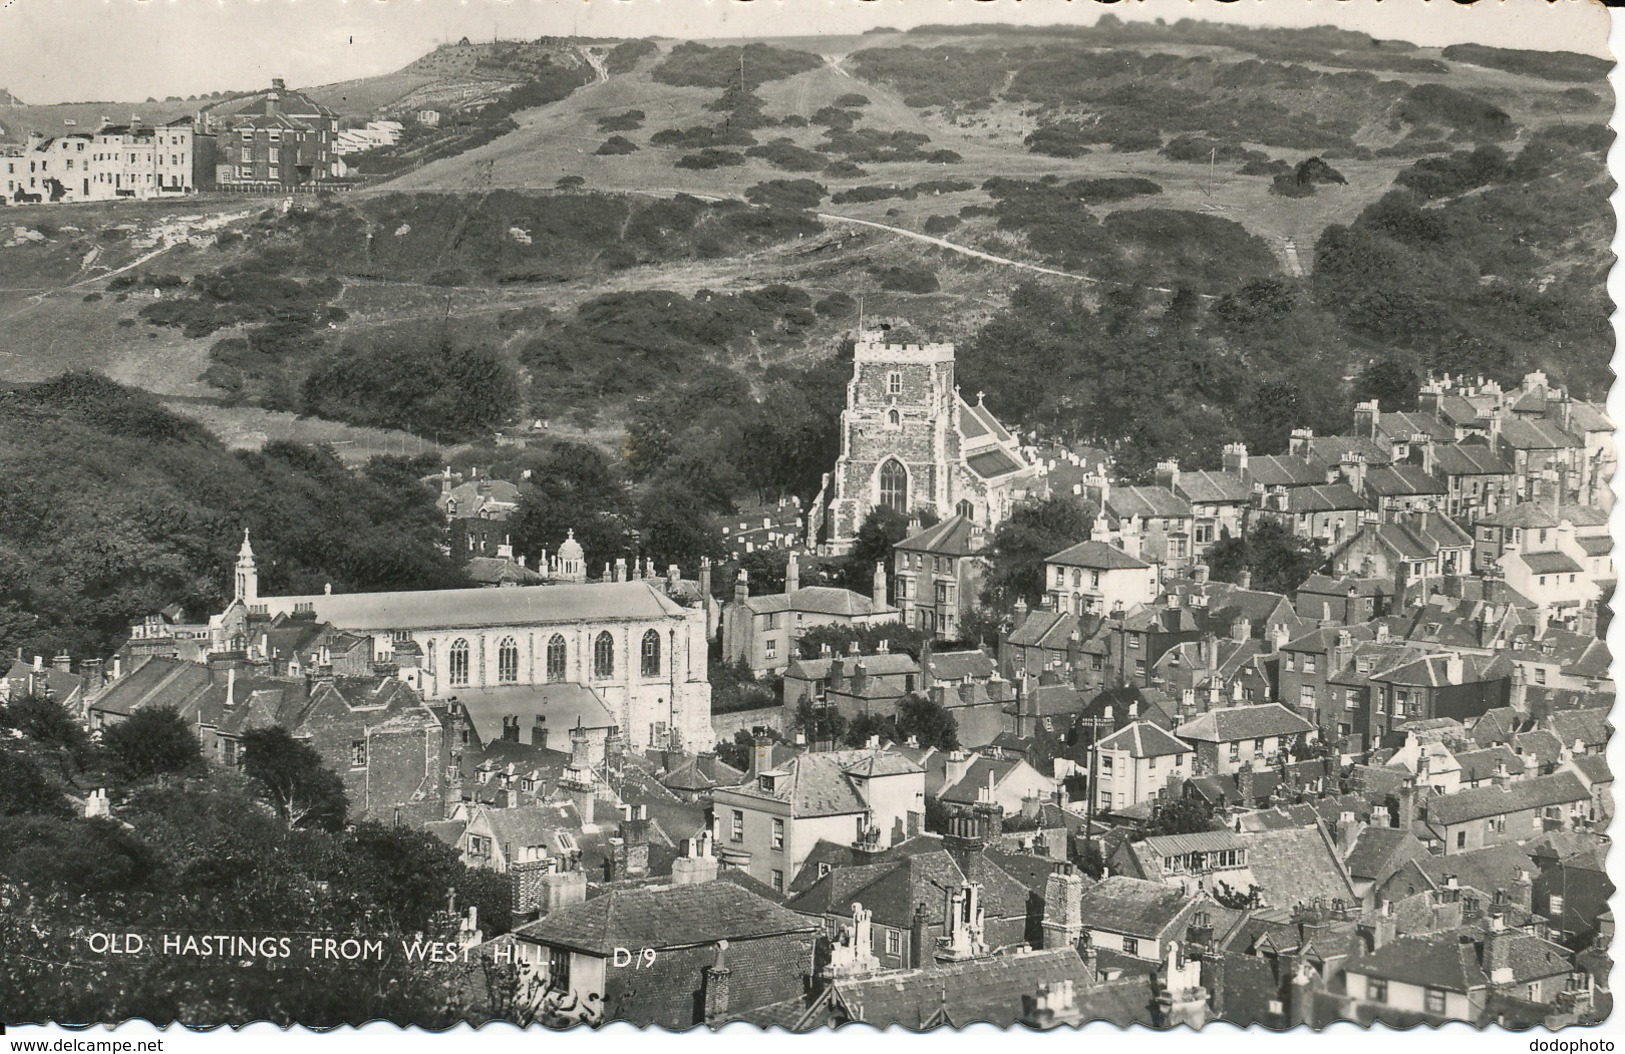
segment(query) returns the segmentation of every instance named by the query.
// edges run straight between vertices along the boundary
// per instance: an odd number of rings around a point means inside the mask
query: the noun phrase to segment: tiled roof
[[[1093,978],[1074,948],[1065,948],[1022,952],[956,963],[934,964],[929,967],[833,982],[833,998],[848,1018],[880,1028],[897,1027],[922,1031],[946,1013],[950,1027],[963,1027],[984,1022],[1005,1029],[1021,1019],[1024,996],[1036,995],[1041,986],[1072,982],[1081,1004],[1089,996]],[[1149,1018],[1150,994],[1147,989],[1143,1018]],[[1130,1001],[1137,1002],[1141,996],[1137,991]]]
[[[1194,749],[1190,745],[1170,734],[1156,725],[1145,721],[1137,721],[1099,741],[1097,748],[1103,750],[1127,750],[1135,758],[1157,757],[1188,752]]]
[[[1331,468],[1340,465],[1344,456],[1351,453],[1362,455],[1368,467],[1391,464],[1393,460],[1393,452],[1390,444],[1380,443],[1365,436],[1314,436],[1309,441],[1311,459]]]
[[[1106,570],[1147,568],[1151,565],[1103,542],[1095,541],[1085,541],[1046,558],[1046,563]]]
[[[19,659],[4,678],[13,685],[12,692],[27,692],[31,678],[36,692],[49,693],[50,697],[60,702],[65,701],[84,687],[84,679],[80,676],[58,670],[48,665],[37,671],[31,663]]]
[[[977,756],[966,769],[957,783],[945,788],[940,796],[943,801],[973,804],[978,801],[981,790],[990,787],[997,787],[1017,764],[1014,760],[1000,759],[984,756]]]
[[[1372,952],[1361,955],[1347,965],[1347,972],[1425,987],[1441,988],[1453,992],[1466,993],[1487,987],[1488,979],[1481,967],[1475,945],[1459,941],[1454,930],[1438,934],[1398,937]]]
[[[1528,810],[1587,801],[1591,796],[1577,776],[1570,772],[1558,772],[1551,775],[1531,778],[1503,785],[1470,789],[1429,799],[1425,804],[1427,821],[1433,824],[1455,824]]]
[[[1504,766],[1506,774],[1513,777],[1522,776],[1526,770],[1525,762],[1505,744],[1497,744],[1480,750],[1463,751],[1456,754],[1455,759],[1460,768],[1460,778],[1463,783],[1470,783],[1492,778],[1500,766]]]
[[[1572,429],[1584,432],[1598,431],[1613,432],[1616,427],[1603,409],[1596,404],[1579,400],[1575,400],[1570,403],[1570,424]]]
[[[1009,633],[1008,642],[1013,645],[1028,647],[1037,646],[1049,632],[1062,623],[1067,623],[1066,635],[1070,636],[1071,630],[1076,627],[1076,619],[1071,615],[1051,610],[1040,609],[1029,612],[1025,620]]]
[[[756,895],[732,883],[718,881],[656,889],[612,890],[599,897],[557,911],[546,918],[515,930],[517,937],[536,943],[573,949],[601,957],[611,956],[617,947],[666,949],[713,944],[720,940],[736,941],[790,933],[810,932],[821,929],[820,923]]]
[[[1434,414],[1424,411],[1405,412],[1382,412],[1378,414],[1376,425],[1379,432],[1394,439],[1405,441],[1411,436],[1419,434],[1427,435],[1438,441],[1448,442],[1454,439],[1455,433],[1454,428],[1442,421]]]
[[[974,524],[963,515],[956,515],[905,538],[895,544],[894,548],[914,552],[922,552],[938,555],[963,556],[979,552],[985,547],[986,535],[977,531]]]
[[[1112,875],[1084,893],[1082,900],[1082,920],[1085,927],[1138,937],[1156,939],[1168,934],[1182,921],[1196,902],[1180,889],[1157,882]]]
[[[748,782],[729,788],[729,792],[787,802],[791,805],[793,816],[800,817],[843,815],[866,812],[869,807],[848,776],[849,771],[868,776],[899,774],[925,771],[920,766],[898,752],[882,749],[861,749],[798,754],[782,768],[783,775],[774,781],[775,790],[771,794],[761,789],[759,782]]]
[[[508,558],[474,557],[465,563],[465,572],[471,580],[489,585],[533,585],[546,581],[543,576]]]
[[[1351,906],[1359,901],[1343,863],[1321,824],[1317,822],[1311,826],[1261,831],[1241,836],[1248,849],[1248,865],[1267,902],[1277,906],[1309,905],[1319,902],[1329,906],[1338,899]]]
[[[968,438],[978,438],[986,433],[1001,443],[1013,442],[1012,436],[982,402],[972,404],[961,397],[959,401],[960,411],[960,432]]]
[[[1425,846],[1408,831],[1397,828],[1367,826],[1360,831],[1345,861],[1346,868],[1353,877],[1383,882],[1406,861],[1426,854]]]
[[[1482,965],[1496,983],[1526,984],[1570,972],[1573,955],[1560,945],[1526,932],[1515,930],[1503,930],[1489,935],[1484,942]],[[1503,970],[1507,972],[1504,980],[1499,979]]]
[[[1548,715],[1546,724],[1566,747],[1578,741],[1590,746],[1600,746],[1606,744],[1609,738],[1608,717],[1610,711],[1603,709],[1580,709],[1554,712]]]
[[[369,631],[540,624],[591,621],[644,621],[684,617],[684,610],[666,597],[658,587],[642,582],[571,584],[532,588],[489,589],[479,588],[444,590],[263,597],[258,601],[272,612],[293,612],[303,605],[318,618],[344,630]]]
[[[1193,516],[1190,503],[1167,488],[1155,486],[1122,486],[1111,488],[1104,506],[1110,515],[1117,518],[1137,517],[1164,518],[1181,518]]]
[[[1566,745],[1553,733],[1547,729],[1535,729],[1530,731],[1513,735],[1512,746],[1516,753],[1534,758],[1541,765],[1553,764],[1558,760]]]
[[[145,706],[177,705],[189,695],[210,683],[210,671],[201,664],[161,657],[151,657],[122,677],[111,682],[92,704],[93,709],[109,713],[128,715]]]
[[[1269,703],[1214,709],[1201,714],[1178,728],[1177,733],[1183,739],[1196,739],[1208,742],[1227,742],[1307,732],[1315,727],[1279,703]]]
[[[1587,782],[1594,784],[1605,784],[1612,783],[1612,775],[1605,754],[1589,754],[1575,757],[1571,761]]]

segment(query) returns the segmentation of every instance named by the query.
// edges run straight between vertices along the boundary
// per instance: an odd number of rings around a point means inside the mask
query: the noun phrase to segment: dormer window
[[[759,789],[765,794],[775,794],[775,780],[773,774],[762,774],[758,778]]]

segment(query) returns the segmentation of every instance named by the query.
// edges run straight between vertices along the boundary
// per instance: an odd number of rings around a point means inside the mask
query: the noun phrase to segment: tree
[[[348,803],[341,778],[324,766],[320,755],[313,747],[297,740],[281,725],[251,730],[243,736],[243,768],[289,829],[310,827],[336,831],[343,826],[348,812]]]
[[[1182,798],[1155,804],[1153,814],[1144,831],[1149,836],[1198,833],[1214,830],[1211,805],[1198,799]]]
[[[813,745],[843,741],[847,733],[848,723],[836,707],[817,707],[812,700],[804,698],[798,703],[793,726],[803,733],[808,744]]]
[[[776,730],[766,726],[749,730],[737,729],[732,740],[720,742],[716,749],[716,756],[719,761],[743,772],[750,772],[753,763],[757,737],[762,736],[775,743],[784,742],[784,737]]]
[[[910,519],[900,511],[880,505],[869,512],[860,526],[851,551],[846,559],[843,576],[849,589],[866,594],[872,589],[873,575],[877,563],[890,569],[893,557],[893,546],[907,536]],[[876,602],[887,603],[888,597],[876,597]]]
[[[101,742],[115,771],[125,778],[135,782],[187,772],[202,763],[202,753],[198,739],[188,724],[173,707],[148,707],[137,710],[124,721],[104,730]]]
[[[1297,535],[1279,521],[1271,519],[1262,522],[1241,537],[1222,539],[1207,549],[1203,557],[1216,581],[1239,582],[1243,570],[1250,574],[1252,588],[1268,592],[1291,594],[1326,562],[1322,542]]]
[[[1090,537],[1092,517],[1084,505],[1069,498],[1052,498],[1043,501],[1018,505],[993,533],[989,566],[983,589],[983,603],[997,612],[1008,612],[1019,598],[1032,606],[1039,604],[1045,592],[1045,559]]]
[[[1377,400],[1382,411],[1408,411],[1416,409],[1420,377],[1415,360],[1402,352],[1390,352],[1371,361],[1360,374],[1354,384],[1357,397],[1363,400]]]
[[[63,749],[75,762],[83,761],[88,747],[88,740],[83,728],[62,704],[40,693],[15,695],[0,707],[0,727],[16,729],[35,742]]]
[[[922,631],[908,627],[900,622],[887,623],[850,626],[828,623],[812,627],[798,638],[797,645],[801,658],[818,658],[826,645],[834,655],[846,654],[855,642],[862,654],[876,654],[882,641],[890,652],[906,652],[917,657],[929,637]]]
[[[878,738],[880,742],[895,742],[902,738],[898,735],[894,717],[865,713],[853,718],[848,724],[844,738],[845,745],[852,748],[866,747],[872,739]]]
[[[0,817],[36,814],[63,817],[71,816],[72,811],[60,790],[49,781],[44,770],[31,758],[13,749],[0,749]]]
[[[934,747],[942,751],[952,751],[960,748],[957,721],[947,709],[924,694],[910,694],[900,702],[895,722],[896,734],[905,740],[912,736],[920,747]]]

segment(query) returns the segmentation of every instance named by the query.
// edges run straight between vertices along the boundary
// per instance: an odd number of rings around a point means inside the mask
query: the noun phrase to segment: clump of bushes
[[[598,147],[595,153],[601,156],[609,156],[629,154],[638,151],[637,145],[623,136],[616,135],[611,137]]]

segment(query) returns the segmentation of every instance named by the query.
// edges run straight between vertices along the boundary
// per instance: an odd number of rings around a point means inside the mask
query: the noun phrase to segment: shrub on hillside
[[[754,43],[739,47],[713,47],[693,42],[684,42],[675,46],[651,72],[651,78],[660,83],[678,86],[722,88],[739,85],[742,65],[746,87],[752,89],[767,83],[819,68],[823,63],[818,56],[807,52]]]
[[[924,221],[923,229],[926,234],[935,236],[947,233],[960,226],[962,222],[958,216],[952,215],[931,215]]]
[[[793,209],[814,209],[821,203],[826,194],[826,189],[823,185],[809,179],[787,180],[780,179],[757,184],[749,188],[745,193],[746,198],[754,204]]]
[[[641,128],[646,116],[644,111],[637,109],[632,109],[619,114],[602,117],[596,123],[599,130],[603,132],[619,132],[637,130]]]
[[[940,284],[934,272],[930,268],[922,266],[893,266],[889,267],[870,267],[869,273],[879,279],[882,290],[919,294],[934,293],[940,291]]]
[[[675,162],[674,167],[691,170],[707,170],[725,167],[735,167],[745,165],[746,157],[738,152],[708,148],[695,154],[684,155]]]
[[[834,105],[843,109],[860,108],[870,105],[871,101],[868,96],[858,93],[846,93],[837,97],[834,101]]]
[[[644,57],[658,52],[658,45],[648,39],[639,39],[620,43],[610,50],[605,60],[606,71],[613,74],[632,72]]]
[[[818,170],[825,165],[826,159],[819,154],[796,145],[793,141],[782,137],[766,144],[751,147],[745,151],[746,156],[760,158],[777,167],[788,171],[809,172]]]
[[[601,156],[625,155],[638,151],[637,145],[623,136],[617,135],[611,137],[598,147],[595,153]]]
[[[654,133],[650,138],[651,145],[678,148],[699,148],[755,145],[757,141],[748,131],[724,126],[702,125],[684,129],[667,129]]]

